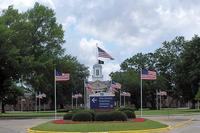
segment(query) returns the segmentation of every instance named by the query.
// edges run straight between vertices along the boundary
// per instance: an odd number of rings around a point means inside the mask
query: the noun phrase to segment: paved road
[[[21,119],[17,120],[0,120],[0,133],[26,133],[26,129],[45,122],[50,121],[50,119],[26,119],[20,120]]]
[[[178,127],[166,132],[161,132],[164,133],[200,133],[200,115],[196,115],[192,116],[171,116],[167,117],[169,116],[152,117],[146,117],[153,120],[159,121],[168,125],[175,126],[182,124],[183,124],[181,127]],[[189,122],[187,123],[187,121],[192,118],[193,118],[193,120]],[[187,124],[184,124],[186,122]]]
[[[50,119],[26,119],[22,120],[0,120],[0,133],[26,133],[26,129],[35,126],[33,125],[38,125],[38,124],[46,122],[52,120]],[[195,115],[197,116],[192,116],[194,119],[192,122],[187,125],[185,125],[182,127],[176,128],[170,131],[164,132],[162,133],[200,133],[200,115]],[[191,116],[162,116],[157,117],[153,116],[154,117],[146,117],[146,118],[159,121],[167,124],[173,126],[183,122],[191,118]]]

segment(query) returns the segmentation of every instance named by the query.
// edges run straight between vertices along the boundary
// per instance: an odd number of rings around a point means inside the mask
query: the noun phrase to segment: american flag
[[[58,81],[66,81],[70,79],[70,74],[68,73],[62,73],[58,71],[56,71],[55,74],[55,80]]]
[[[110,56],[107,52],[102,49],[98,47],[97,46],[98,50],[98,57],[108,58],[112,60],[114,60],[114,58]]]
[[[110,87],[109,89],[109,93],[110,92],[114,94],[116,92],[117,92],[119,91],[115,88]]]
[[[82,94],[79,93],[77,94],[72,95],[72,98],[82,98]]]
[[[112,82],[111,87],[112,88],[121,89],[121,84],[116,82]]]
[[[157,76],[155,71],[150,71],[146,69],[142,69],[141,78],[141,79],[148,80],[156,80],[157,78]]]
[[[87,90],[87,92],[91,93],[89,94],[93,93],[93,87],[89,82],[88,84],[87,81],[85,86]]]
[[[165,91],[161,91],[156,93],[158,94],[156,95],[166,96],[167,94],[167,92]]]
[[[132,95],[128,92],[123,92],[119,95],[124,96],[130,97]]]

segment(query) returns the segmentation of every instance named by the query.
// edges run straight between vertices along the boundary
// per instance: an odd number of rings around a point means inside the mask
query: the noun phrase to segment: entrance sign
[[[114,97],[112,96],[90,96],[90,108],[93,109],[113,109],[114,107]]]

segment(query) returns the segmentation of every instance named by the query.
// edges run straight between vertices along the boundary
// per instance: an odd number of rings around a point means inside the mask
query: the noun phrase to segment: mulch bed
[[[59,124],[79,124],[83,122],[79,122],[70,120],[55,120],[53,121],[52,122],[52,123]],[[146,120],[143,118],[134,118],[136,119],[131,119],[128,121],[139,122],[143,122]]]

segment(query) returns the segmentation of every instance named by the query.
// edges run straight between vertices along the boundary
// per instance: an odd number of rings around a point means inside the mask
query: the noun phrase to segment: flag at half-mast
[[[70,74],[68,73],[63,73],[56,70],[55,75],[55,81],[68,81],[70,78]]]
[[[98,47],[97,46],[98,50],[98,57],[107,58],[112,59],[110,60],[114,60],[115,59],[111,56],[104,50]]]
[[[146,69],[142,69],[141,75],[141,79],[146,80],[156,80],[157,79],[157,75],[155,71],[150,71]]]

